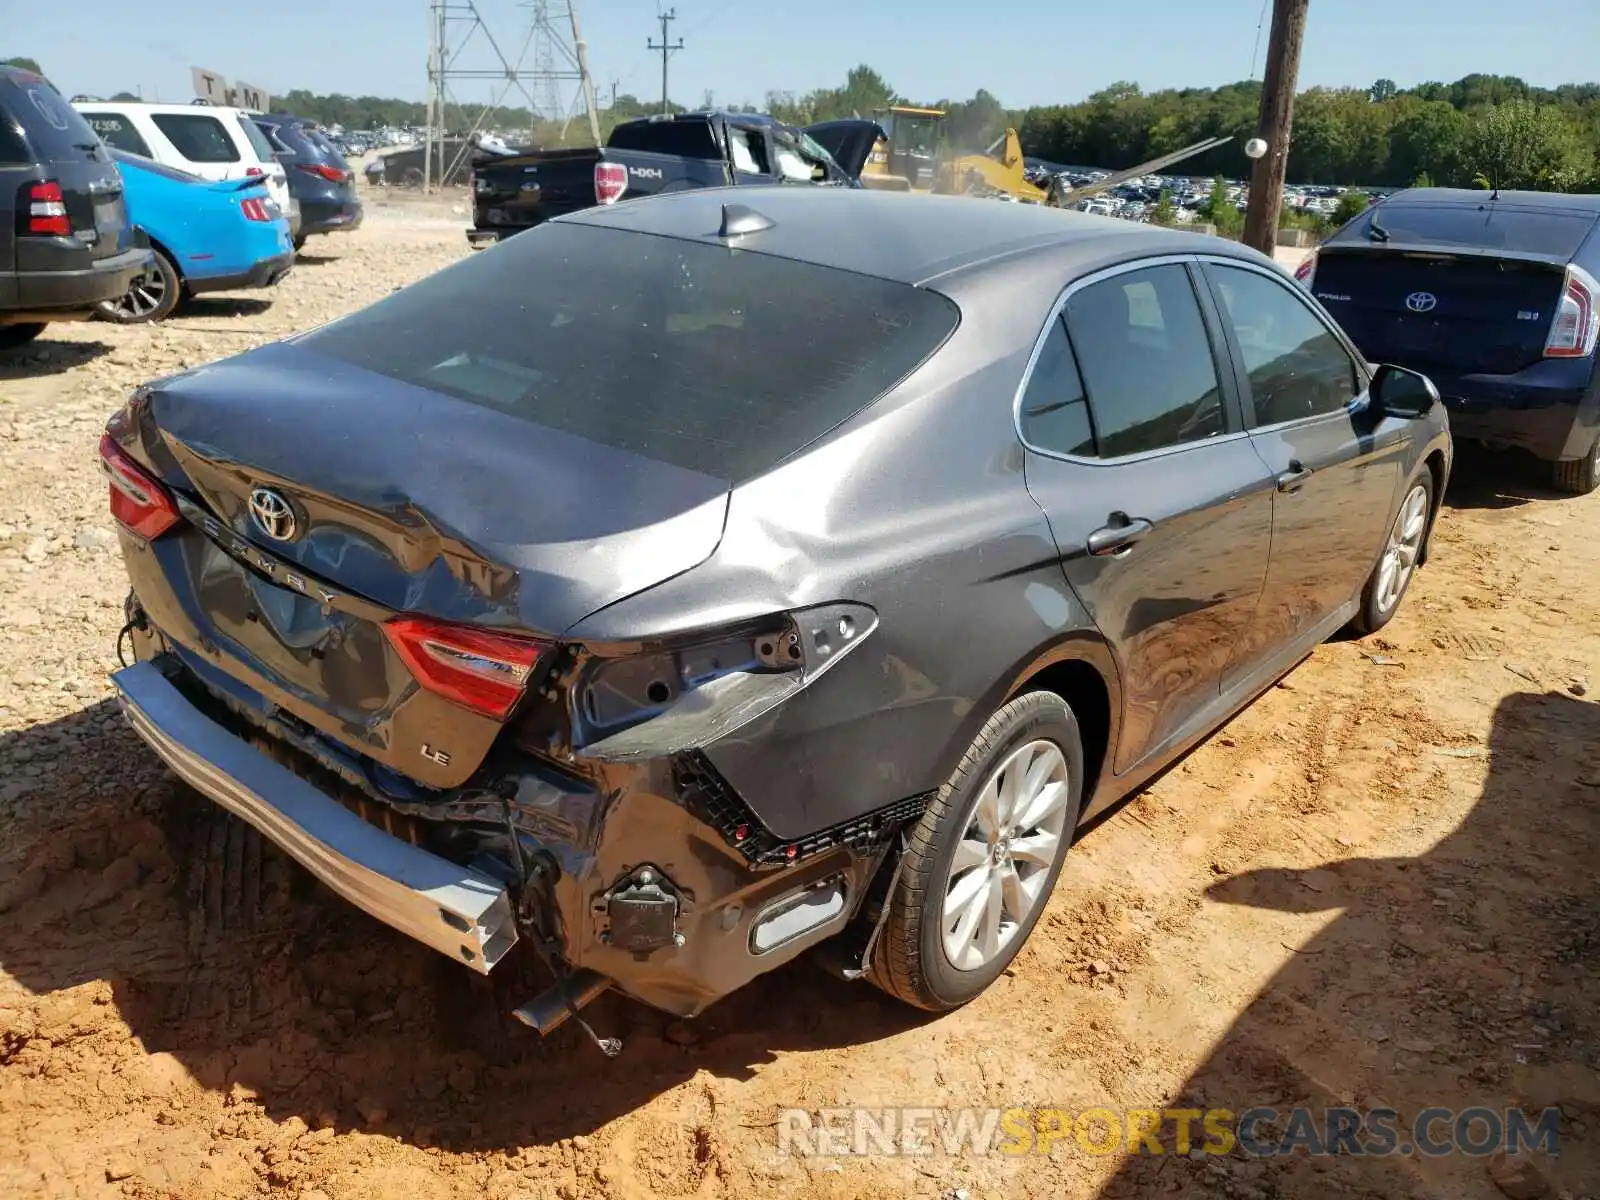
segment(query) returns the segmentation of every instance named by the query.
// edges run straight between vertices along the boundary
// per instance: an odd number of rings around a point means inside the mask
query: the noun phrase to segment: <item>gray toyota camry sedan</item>
[[[1366,363],[1316,301],[1264,257],[1221,239],[1034,207],[869,191],[777,188],[689,192],[588,210],[539,226],[327,326],[141,387],[110,423],[100,448],[131,585],[125,630],[137,660],[114,676],[128,719],[183,780],[244,819],[351,903],[475,971],[541,958],[552,978],[517,1014],[547,1031],[608,987],[685,1016],[826,940],[835,965],[925,1009],[951,1009],[981,994],[1034,930],[1079,825],[1151,779],[1343,627],[1368,633],[1391,619],[1423,561],[1452,453],[1445,412],[1424,376]]]

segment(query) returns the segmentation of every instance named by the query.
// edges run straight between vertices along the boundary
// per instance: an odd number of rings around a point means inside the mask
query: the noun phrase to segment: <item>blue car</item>
[[[121,298],[103,303],[99,310],[106,319],[126,324],[159,321],[169,315],[181,297],[207,292],[272,287],[288,273],[295,261],[289,222],[267,193],[263,176],[211,182],[152,160],[114,148],[109,151],[122,178],[130,221],[145,232],[154,252],[152,265]]]

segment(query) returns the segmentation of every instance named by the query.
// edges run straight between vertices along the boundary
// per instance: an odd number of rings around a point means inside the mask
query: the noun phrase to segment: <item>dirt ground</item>
[[[1550,497],[1532,472],[1464,456],[1442,514],[1435,553],[1398,618],[1378,639],[1330,643],[1175,769],[1081,838],[1032,943],[992,992],[959,1013],[932,1020],[799,961],[683,1025],[611,997],[591,1009],[593,1023],[626,1044],[609,1062],[570,1027],[544,1042],[507,1019],[515,996],[354,912],[170,780],[117,716],[107,681],[124,589],[94,450],[103,421],[137,382],[325,321],[466,254],[458,198],[429,206],[377,202],[359,233],[315,240],[277,293],[206,299],[159,329],[60,326],[0,372],[0,1197],[298,1197],[302,1200],[771,1196],[971,1198],[1009,1196],[1451,1197],[1600,1195],[1600,711],[1589,692],[1600,657],[1600,616],[1589,589],[1600,570],[1600,500]],[[1527,1167],[1474,1156],[1307,1159],[1090,1155],[1067,1140],[1049,1156],[802,1157],[777,1152],[779,1110],[846,1105],[1156,1107],[1392,1106],[1407,1121],[1425,1106],[1559,1108],[1559,1155]]]

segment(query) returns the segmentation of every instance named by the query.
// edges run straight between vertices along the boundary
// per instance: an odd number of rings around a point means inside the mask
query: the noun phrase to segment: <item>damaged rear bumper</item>
[[[250,824],[346,900],[401,932],[478,971],[488,973],[518,939],[511,898],[502,883],[383,832],[202,714],[148,661],[113,674],[122,707],[132,726],[182,779]]]

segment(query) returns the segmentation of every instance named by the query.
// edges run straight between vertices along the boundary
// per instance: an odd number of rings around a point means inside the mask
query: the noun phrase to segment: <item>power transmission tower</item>
[[[443,186],[471,155],[471,140],[513,89],[525,100],[533,121],[562,122],[562,141],[572,118],[582,104],[595,145],[600,139],[593,84],[588,65],[587,43],[582,39],[576,0],[530,0],[531,17],[514,59],[505,53],[481,14],[475,0],[430,0],[427,125],[423,178],[424,190]],[[491,81],[491,96],[455,145],[448,135],[460,131],[466,114],[452,93],[452,84],[471,81]],[[571,105],[563,105],[560,92],[570,83],[577,84]]]
[[[668,42],[668,23],[677,19],[675,8],[661,12],[657,18],[661,23],[662,37],[660,45],[647,38],[647,49],[654,51],[660,51],[662,58],[662,113],[670,113],[670,103],[668,93],[668,65],[670,53],[685,48],[682,37],[674,44]]]
[[[1253,164],[1243,242],[1270,256],[1274,252],[1283,198],[1287,159],[1290,148],[1294,99],[1309,0],[1275,0],[1260,104],[1258,136],[1267,142],[1267,152]]]

